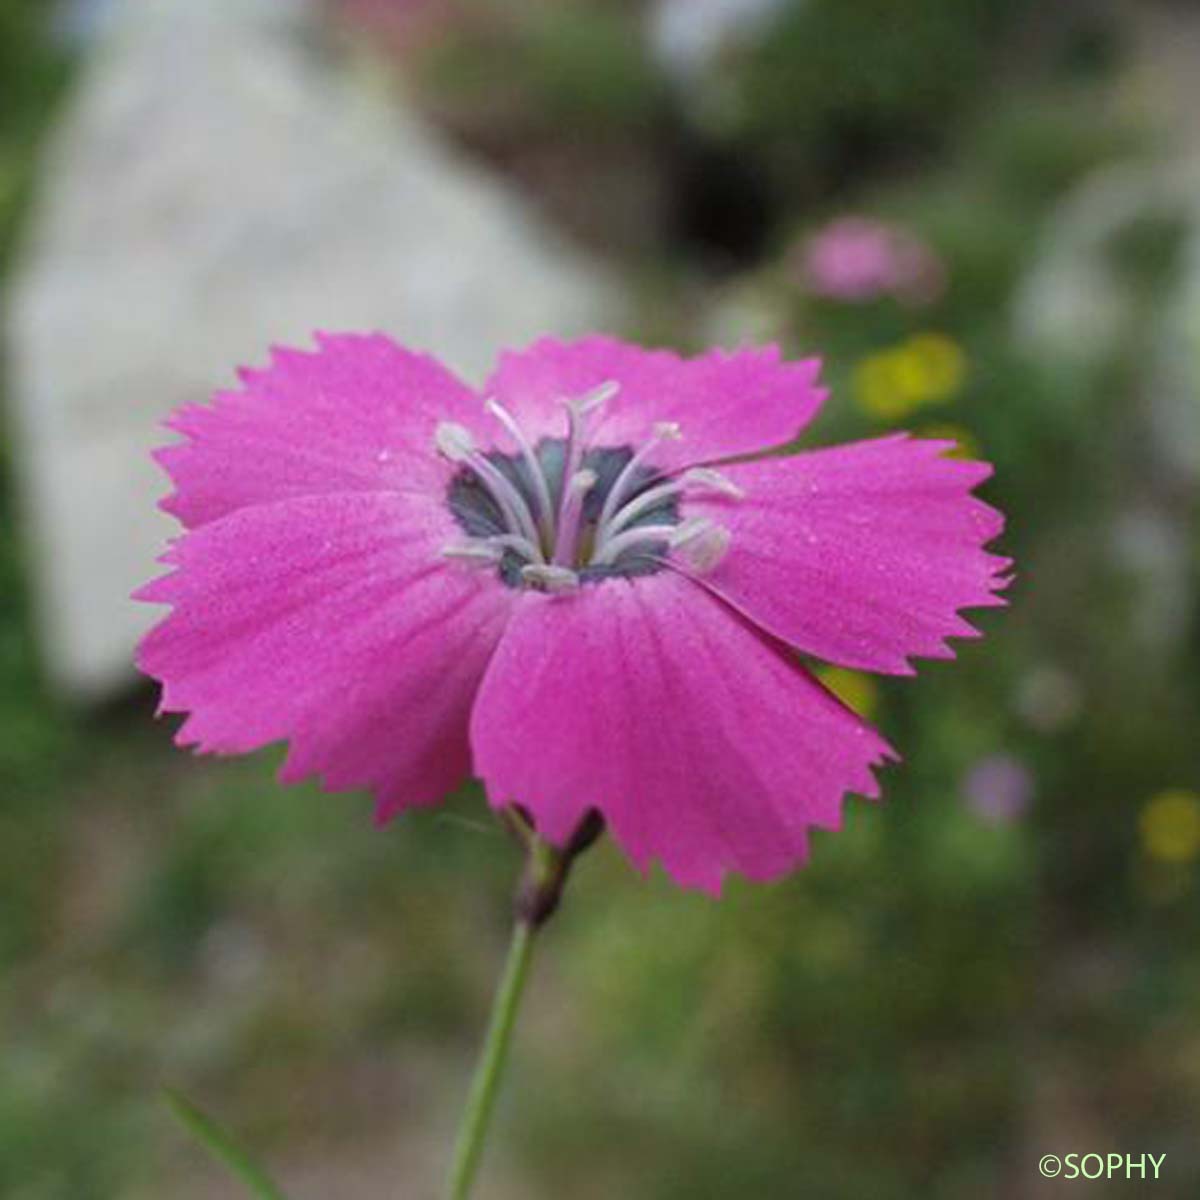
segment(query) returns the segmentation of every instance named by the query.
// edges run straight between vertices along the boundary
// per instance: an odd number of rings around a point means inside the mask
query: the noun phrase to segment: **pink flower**
[[[379,38],[388,49],[403,56],[421,48],[452,28],[459,14],[455,10],[456,6],[448,0],[336,0],[335,10],[352,27]]]
[[[837,219],[813,235],[800,247],[797,265],[802,284],[815,295],[846,302],[862,302],[890,296],[911,304],[927,304],[937,299],[945,288],[945,269],[939,258],[928,246],[906,230],[872,219],[851,216]]]
[[[976,814],[989,823],[999,825],[1013,822],[1024,814],[1032,801],[1035,786],[1033,777],[1029,770],[1019,759],[1007,754],[996,754],[979,759],[966,774],[962,786],[968,805]]]
[[[319,336],[316,353],[276,349],[269,368],[241,373],[242,388],[178,411],[168,423],[185,438],[157,454],[178,489],[163,504],[187,529],[164,557],[173,569],[137,595],[174,608],[141,645],[139,666],[163,683],[162,711],[189,713],[176,740],[206,752],[239,753],[288,738],[285,782],[316,774],[328,789],[370,788],[381,821],[410,806],[435,804],[470,772],[483,779],[492,806],[522,805],[542,836],[561,846],[594,810],[639,869],[657,859],[677,882],[717,893],[726,870],[769,880],[806,859],[809,829],[838,827],[843,793],[879,794],[871,769],[895,754],[879,735],[815,681],[795,651],[859,670],[911,674],[910,656],[953,657],[944,639],[975,634],[957,610],[999,604],[1006,562],[981,548],[1003,528],[1000,515],[968,493],[991,472],[987,465],[942,457],[953,443],[894,436],[789,456],[730,461],[790,441],[822,405],[817,361],[782,362],[776,349],[712,352],[690,360],[596,336],[570,344],[548,339],[503,356],[480,397],[433,359],[404,350],[384,336]]]

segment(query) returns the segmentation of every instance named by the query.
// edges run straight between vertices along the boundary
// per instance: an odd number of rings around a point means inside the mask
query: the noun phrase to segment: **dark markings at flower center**
[[[601,511],[615,483],[635,455],[629,446],[589,448],[582,456],[580,467],[595,473],[596,481],[584,497],[574,563],[569,564],[583,583],[618,576],[629,577],[652,574],[662,569],[662,560],[668,549],[666,541],[640,543],[619,554],[612,563],[594,564],[589,562]],[[459,469],[448,488],[447,501],[455,520],[471,538],[489,538],[514,532],[493,494],[469,466]],[[517,490],[532,512],[538,512],[538,493],[524,457],[491,450],[483,455]],[[556,510],[561,506],[566,439],[542,439],[534,448]],[[631,529],[647,526],[679,526],[678,496],[669,496],[645,509],[624,526]],[[626,485],[626,502],[631,501],[664,478],[662,471],[650,466],[637,465]],[[528,560],[515,550],[506,550],[498,562],[498,575],[508,587],[524,587],[521,570]],[[553,547],[542,543],[541,550],[548,560]]]

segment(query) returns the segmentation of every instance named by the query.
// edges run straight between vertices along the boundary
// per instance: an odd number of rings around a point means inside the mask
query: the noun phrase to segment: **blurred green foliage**
[[[720,905],[635,876],[607,843],[583,860],[562,913],[549,928],[497,1139],[515,1144],[533,1195],[693,1200],[739,1196],[1006,1198],[1031,1188],[1039,1153],[1119,1149],[1169,1153],[1155,1196],[1192,1196],[1200,1168],[1193,1132],[1200,1109],[1200,980],[1195,863],[1155,861],[1138,841],[1144,802],[1162,790],[1198,787],[1194,732],[1200,725],[1194,564],[1190,624],[1163,647],[1137,633],[1149,585],[1112,554],[1112,532],[1135,499],[1195,506],[1154,473],[1141,401],[1160,311],[1179,275],[1182,231],[1172,217],[1134,222],[1109,249],[1142,314],[1087,369],[1031,356],[1011,336],[1014,296],[1040,254],[1039,233],[1063,196],[1097,167],[1145,154],[1149,140],[1107,105],[1120,38],[1085,5],[1034,38],[1040,54],[1012,61],[1037,7],[986,0],[794,4],[760,40],[722,58],[687,92],[655,66],[638,34],[639,5],[488,5],[425,50],[416,85],[426,108],[469,142],[515,155],[549,146],[568,154],[570,189],[583,192],[613,168],[605,146],[632,146],[646,223],[659,231],[628,264],[645,300],[635,333],[697,346],[716,291],[711,260],[680,236],[662,196],[711,188],[714,161],[763,175],[767,197],[760,250],[725,260],[791,351],[822,351],[835,395],[813,435],[821,441],[954,426],[997,465],[985,494],[1011,518],[1001,548],[1018,562],[1011,609],[978,619],[988,638],[910,679],[879,683],[874,718],[906,758],[885,774],[885,804],[849,803],[844,831],[814,837],[811,866],[768,889],[733,882]],[[274,785],[275,756],[204,763],[175,752],[144,695],[96,716],[65,712],[45,695],[37,675],[19,545],[0,540],[0,1021],[0,1195],[18,1200],[159,1196],[173,1171],[199,1168],[155,1103],[162,1082],[192,1093],[272,1158],[342,1147],[351,1158],[454,1107],[498,966],[515,857],[469,787],[446,808],[373,830],[366,802]],[[819,302],[799,287],[789,258],[794,242],[843,208],[862,209],[916,231],[947,263],[948,289],[927,306]],[[0,247],[11,246],[39,144],[68,65],[47,37],[43,4],[0,2]],[[953,342],[967,367],[952,397],[893,420],[855,402],[863,361],[929,332]],[[1037,781],[1034,808],[1013,822],[990,822],[963,800],[963,776],[983,755],[1017,757]],[[9,454],[0,454],[0,523],[15,528]],[[600,212],[591,234],[628,248],[613,216]],[[729,248],[740,243],[724,209],[706,231]]]
[[[608,137],[645,128],[646,119],[663,100],[664,86],[637,38],[632,37],[625,5],[533,5],[523,10],[490,4],[474,6],[473,37],[450,38],[434,43],[423,68],[441,100],[469,124],[483,123],[495,133],[525,138],[568,128],[583,136]],[[504,126],[496,125],[497,104],[504,110]]]
[[[58,815],[40,804],[29,810],[27,797],[47,794],[63,776],[73,748],[70,728],[51,709],[38,684],[26,607],[21,550],[14,535],[16,519],[12,464],[4,450],[8,440],[4,413],[0,409],[0,682],[0,873],[6,892],[15,894],[15,903],[0,905],[0,971],[18,948],[31,948],[37,936],[38,902],[50,886]],[[44,7],[33,0],[6,0],[0,6],[0,188],[0,273],[7,263],[21,211],[26,202],[37,143],[65,73],[62,56],[54,52],[46,36]],[[30,863],[43,863],[44,871],[29,871]],[[0,371],[5,361],[0,347]]]
[[[765,143],[782,168],[784,186],[795,187],[824,175],[838,179],[860,170],[864,159],[886,160],[944,144],[986,91],[995,69],[994,50],[998,39],[1018,22],[1028,6],[1021,0],[917,0],[899,5],[892,0],[859,0],[851,5],[834,0],[810,0],[789,6],[769,37],[763,38],[740,72],[735,130],[738,137]]]

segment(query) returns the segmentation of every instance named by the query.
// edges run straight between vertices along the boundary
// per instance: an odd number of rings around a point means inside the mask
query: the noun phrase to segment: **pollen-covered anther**
[[[571,478],[569,485],[572,492],[581,496],[586,495],[596,483],[598,478],[597,473],[589,468],[584,468],[577,471]]]
[[[440,454],[451,462],[464,463],[474,454],[476,447],[471,433],[463,426],[454,422],[444,421],[437,424],[434,436],[435,447]]]
[[[577,572],[568,568],[552,564],[531,563],[521,567],[521,578],[531,588],[551,594],[566,594],[576,591],[580,585],[580,579]]]

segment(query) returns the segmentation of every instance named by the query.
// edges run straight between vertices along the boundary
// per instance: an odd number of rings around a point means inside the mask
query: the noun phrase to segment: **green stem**
[[[248,1153],[235,1144],[230,1135],[215,1122],[179,1093],[169,1089],[164,1092],[164,1099],[178,1121],[243,1183],[253,1195],[261,1200],[286,1200],[282,1191],[250,1157]]]
[[[535,927],[530,921],[517,918],[501,982],[493,1003],[486,1036],[473,1079],[457,1137],[448,1192],[449,1200],[467,1200],[478,1168],[500,1081],[507,1057],[517,1013],[531,963]]]

